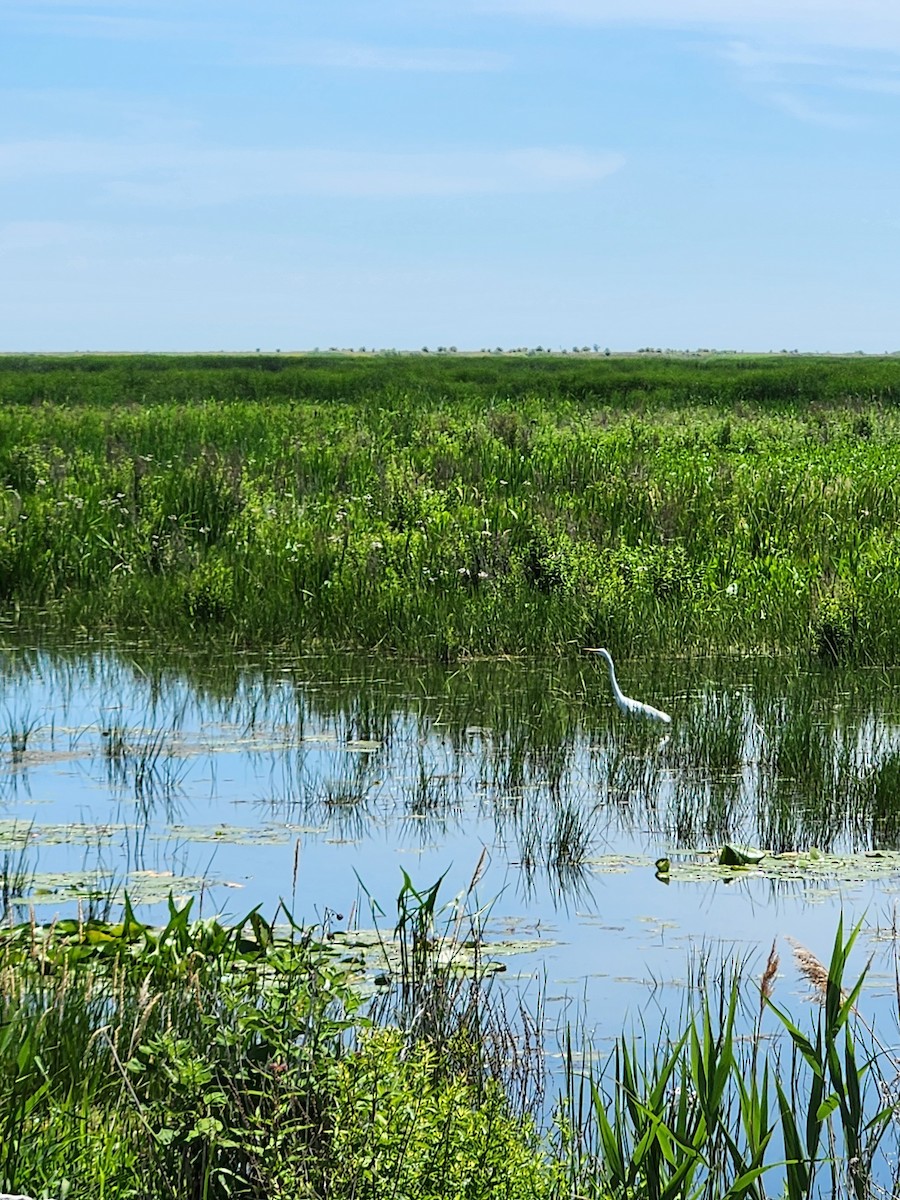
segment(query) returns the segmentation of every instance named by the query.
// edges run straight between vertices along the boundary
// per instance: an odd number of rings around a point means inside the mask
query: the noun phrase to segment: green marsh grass
[[[859,933],[858,925],[845,937],[840,921],[827,967],[804,947],[794,943],[795,964],[819,1003],[811,1020],[799,1024],[774,998],[779,962],[774,944],[756,988],[747,988],[747,964],[724,964],[716,977],[704,969],[701,997],[674,1027],[667,1026],[659,1036],[622,1033],[606,1060],[584,1063],[581,1049],[569,1039],[565,1045],[566,1081],[559,1123],[570,1176],[583,1196],[658,1200],[786,1197],[790,1200],[861,1198],[888,1195],[896,1160],[896,1052],[885,1047],[857,1010],[866,972],[844,990],[848,958]]]
[[[168,924],[155,930],[140,923],[127,903],[120,923],[83,919],[6,927],[0,942],[0,1189],[74,1197],[290,1197],[417,1196],[550,1197],[554,1171],[525,1104],[536,1059],[529,1053],[519,1068],[509,1053],[512,1033],[498,1005],[487,1006],[476,978],[453,977],[432,952],[434,889],[419,893],[410,885],[401,892],[397,931],[402,969],[384,1008],[403,1020],[372,1019],[354,982],[360,966],[329,943],[324,931],[298,928],[279,933],[255,911],[232,926],[191,917],[191,908],[171,904]]]
[[[414,1198],[654,1200],[870,1197],[886,1186],[897,1147],[896,1054],[865,1021],[863,981],[845,978],[859,926],[845,935],[839,922],[829,965],[795,944],[795,964],[820,1003],[798,1022],[777,995],[778,962],[774,945],[760,981],[753,981],[748,962],[701,963],[685,1013],[660,1031],[621,1032],[607,1058],[591,1058],[570,1032],[564,1039],[562,1089],[553,1119],[543,1096],[547,1085],[544,1018],[513,1006],[482,958],[485,910],[476,899],[481,863],[466,890],[447,905],[440,898],[441,880],[422,888],[403,873],[393,935],[373,985],[360,986],[367,969],[353,951],[353,930],[338,938],[331,927],[274,926],[255,910],[231,926],[170,902],[167,924],[156,929],[141,923],[127,901],[118,922],[89,918],[6,925],[0,935],[0,1186],[8,1191],[80,1197],[333,1197],[337,1200],[393,1194]]]
[[[900,642],[893,583],[900,557],[894,522],[900,490],[900,368],[894,361],[837,359],[569,360],[422,358],[111,359],[5,359],[0,362],[0,479],[8,497],[0,512],[0,601],[19,619],[256,645],[360,647],[445,662],[477,654],[567,653],[598,644],[642,654],[751,650],[820,657],[828,662],[893,661]]]

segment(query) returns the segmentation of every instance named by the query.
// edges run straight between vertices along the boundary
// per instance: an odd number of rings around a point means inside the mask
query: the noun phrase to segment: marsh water
[[[560,1014],[576,1009],[598,1038],[619,1034],[628,1015],[677,1009],[697,957],[763,960],[774,938],[789,934],[827,961],[838,919],[866,919],[860,954],[875,952],[868,995],[875,1006],[893,995],[893,906],[900,887],[900,705],[897,673],[818,666],[765,658],[619,662],[622,689],[672,713],[671,727],[635,722],[616,710],[602,665],[589,658],[547,662],[478,661],[439,666],[339,655],[296,658],[200,652],[190,655],[147,645],[35,646],[9,638],[0,652],[0,857],[20,915],[98,911],[127,889],[145,920],[163,916],[166,897],[195,895],[199,911],[238,917],[257,905],[272,915],[281,899],[300,922],[325,921],[333,930],[392,923],[404,872],[421,888],[445,875],[439,896],[448,903],[479,875],[468,904],[482,906],[488,940],[515,988],[536,990]],[[771,851],[761,864],[727,869],[717,864],[723,845]]]

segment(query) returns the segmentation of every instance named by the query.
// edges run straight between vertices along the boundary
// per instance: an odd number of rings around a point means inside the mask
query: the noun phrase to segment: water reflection
[[[453,668],[340,659],[206,661],[133,647],[126,650],[47,650],[7,646],[0,659],[6,709],[0,741],[7,748],[0,778],[0,802],[10,810],[31,804],[35,779],[53,771],[83,774],[74,792],[104,791],[117,804],[131,803],[133,821],[147,825],[173,824],[184,804],[195,808],[206,780],[206,819],[223,820],[221,775],[252,781],[254,803],[273,819],[320,824],[342,840],[364,840],[373,823],[390,823],[402,839],[438,842],[474,816],[480,827],[490,821],[492,841],[531,875],[538,866],[557,879],[556,892],[601,839],[646,847],[705,847],[739,839],[777,851],[810,847],[855,849],[898,845],[898,817],[892,800],[900,780],[900,756],[895,693],[882,673],[800,672],[769,661],[629,665],[629,679],[672,709],[676,718],[669,738],[624,719],[583,663],[476,662]]]
[[[888,873],[844,882],[800,870],[791,878],[656,879],[653,860],[670,855],[676,869],[729,841],[779,850],[890,850],[900,845],[900,693],[883,672],[810,670],[766,660],[628,663],[629,687],[674,714],[669,737],[622,717],[599,676],[584,662],[472,662],[451,668],[336,656],[316,658],[187,655],[144,645],[41,648],[9,643],[0,652],[0,903],[38,902],[40,915],[71,911],[78,897],[101,913],[116,887],[126,888],[152,921],[168,895],[200,894],[200,908],[239,915],[259,903],[271,913],[283,896],[300,921],[368,909],[363,889],[382,905],[388,925],[402,867],[421,886],[447,872],[447,893],[464,892],[484,850],[487,856],[479,892],[499,937],[525,929],[541,950],[509,963],[509,976],[543,971],[561,1005],[569,992],[584,999],[607,1035],[622,1031],[622,1013],[645,1013],[660,1000],[653,980],[682,979],[692,946],[715,943],[723,954],[767,951],[774,937],[791,932],[827,958],[839,909],[846,921],[889,906],[899,878]]]

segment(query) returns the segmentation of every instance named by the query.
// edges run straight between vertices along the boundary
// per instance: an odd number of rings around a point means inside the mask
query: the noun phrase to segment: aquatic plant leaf
[[[82,844],[89,845],[109,842],[117,835],[134,827],[124,824],[111,824],[93,825],[81,823],[39,825],[12,818],[1,818],[0,823],[0,850],[21,848],[31,844],[54,845]]]
[[[287,843],[300,834],[326,833],[325,827],[296,825],[243,827],[220,824],[205,826],[193,826],[171,825],[166,833],[154,834],[155,840],[167,840],[174,837],[186,841],[208,843],[223,843],[231,845],[275,845]]]
[[[730,844],[725,844],[719,854],[719,864],[725,866],[743,866],[758,865],[766,855],[764,851],[752,850],[746,850]]]
[[[39,905],[64,903],[75,900],[121,900],[126,889],[133,903],[150,905],[161,903],[171,895],[180,900],[200,893],[215,885],[215,881],[199,876],[177,876],[170,872],[134,871],[122,880],[116,880],[113,876],[91,871],[74,870],[68,871],[34,873],[26,894],[12,898],[12,902]]]
[[[734,880],[768,879],[787,880],[816,885],[815,893],[810,892],[810,898],[826,897],[838,893],[840,887],[882,880],[885,887],[894,876],[900,884],[900,851],[871,851],[847,854],[827,853],[812,849],[779,853],[755,852],[744,856],[749,860],[744,864],[725,865],[720,860],[720,852],[693,851],[683,857],[672,855],[669,873],[656,872],[656,879],[662,882],[705,883],[717,879],[727,883]],[[589,861],[589,865],[596,874],[625,873],[636,868],[655,867],[655,862],[648,857],[611,855]]]

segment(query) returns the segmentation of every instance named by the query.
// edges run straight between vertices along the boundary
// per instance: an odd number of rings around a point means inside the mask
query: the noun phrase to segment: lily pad
[[[108,842],[131,827],[125,824],[90,825],[81,823],[61,824],[33,824],[14,819],[0,819],[0,849],[16,849],[35,844],[50,845],[73,844],[95,845],[101,842]]]
[[[523,954],[539,952],[560,943],[550,939],[510,938],[492,941],[475,942],[436,935],[433,948],[438,964],[447,970],[456,973],[469,974],[477,970],[480,974],[492,974],[506,971],[506,965],[500,959]],[[373,929],[366,930],[332,931],[324,945],[332,953],[349,957],[363,965],[366,972],[378,977],[392,974],[398,977],[402,969],[400,941],[393,935]]]
[[[719,854],[719,864],[723,866],[745,867],[759,865],[766,856],[764,851],[746,849],[730,844],[725,844]]]
[[[39,906],[78,900],[121,900],[126,890],[133,903],[151,905],[165,902],[170,895],[179,902],[212,887],[214,882],[199,876],[177,876],[170,872],[134,871],[121,881],[93,871],[69,871],[65,872],[38,872],[33,875],[25,895],[13,898],[13,902]]]
[[[728,881],[753,878],[773,879],[832,886],[859,884],[888,878],[893,875],[900,875],[900,852],[892,851],[845,854],[822,853],[816,850],[765,855],[757,862],[736,867],[722,864],[717,853],[691,862],[673,862],[669,878],[674,882],[706,882],[713,878]]]
[[[233,845],[275,845],[287,843],[301,834],[320,834],[327,831],[324,827],[292,825],[243,827],[222,824],[205,826],[193,826],[171,825],[167,832],[155,834],[156,840],[168,840],[175,838],[185,841],[207,843],[219,843]]]
[[[653,868],[658,882],[673,883],[745,880],[754,878],[788,880],[816,884],[818,891],[827,886],[834,890],[846,885],[900,877],[900,851],[869,851],[852,854],[826,853],[815,848],[802,851],[776,853],[727,847],[716,851],[691,850],[668,856],[669,871],[661,871],[656,860],[640,856],[608,855],[589,860],[589,867],[597,874],[626,873],[636,868]],[[734,861],[722,861],[726,848],[734,853]]]
[[[645,867],[650,861],[647,857],[638,855],[609,854],[586,859],[586,865],[596,874],[624,874],[638,867]]]
[[[558,940],[546,938],[524,938],[520,940],[507,939],[485,943],[481,948],[481,954],[488,952],[493,955],[512,956],[533,953],[538,953],[561,944]]]

